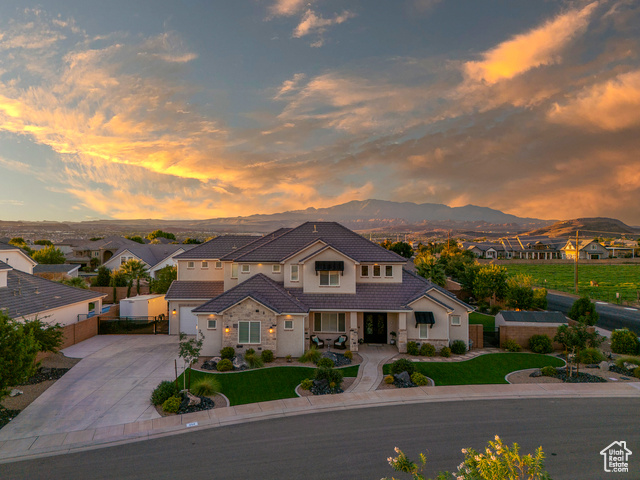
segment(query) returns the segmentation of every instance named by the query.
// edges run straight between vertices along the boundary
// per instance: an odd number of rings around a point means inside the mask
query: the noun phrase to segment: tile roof
[[[33,273],[69,273],[80,268],[80,265],[62,264],[39,264],[34,266]]]
[[[126,251],[128,251],[152,267],[173,254],[180,249],[188,251],[192,250],[197,245],[169,244],[137,244],[134,246],[129,246],[121,247],[112,257],[114,259]]]
[[[208,300],[218,296],[224,292],[224,281],[181,281],[175,280],[172,283],[165,296],[165,300],[186,300],[190,299],[201,300]]]
[[[187,259],[206,260],[220,259],[228,253],[241,248],[264,237],[251,235],[222,235],[204,243],[196,246],[190,250],[175,257],[176,259],[183,260]]]
[[[560,312],[550,311],[501,311],[500,313],[505,321],[512,322],[544,323],[557,323],[566,324],[568,321],[564,314]]]
[[[2,261],[0,261],[0,270],[9,270],[13,268],[8,264]]]
[[[15,270],[9,270],[7,274],[7,287],[0,287],[0,309],[6,310],[9,316],[13,318],[29,315],[81,302],[88,302],[100,299],[106,295],[88,290],[73,287]]]
[[[0,243],[0,250],[21,250],[20,248],[10,244],[4,243]]]
[[[382,262],[407,263],[405,258],[370,241],[336,222],[307,222],[297,227],[278,235],[270,234],[264,237],[270,239],[247,251],[234,255],[232,259],[237,262],[280,262],[319,240],[334,247],[348,256],[359,262]]]
[[[292,230],[291,228],[281,228],[273,232],[258,238],[255,242],[250,243],[239,249],[231,251],[220,260],[235,260],[236,258],[256,249],[265,244],[272,241],[288,232]]]
[[[285,313],[307,313],[309,308],[298,300],[292,295],[280,284],[272,280],[263,274],[257,274],[210,301],[192,310],[195,313],[219,313],[247,298],[251,298],[280,314]]]

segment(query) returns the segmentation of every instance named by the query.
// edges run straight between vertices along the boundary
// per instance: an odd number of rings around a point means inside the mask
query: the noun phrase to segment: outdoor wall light
[[[269,329],[269,333],[273,333],[273,329],[271,326]]]
[[[177,312],[176,309],[173,309],[172,312],[173,315],[176,315]]]
[[[229,327],[226,327],[225,330],[226,333],[229,333],[230,330]]]

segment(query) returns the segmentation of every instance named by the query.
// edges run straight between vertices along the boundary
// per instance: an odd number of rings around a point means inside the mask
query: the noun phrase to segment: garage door
[[[186,334],[191,335],[196,335],[197,331],[196,329],[197,323],[197,316],[190,311],[196,307],[180,307],[180,331]]]

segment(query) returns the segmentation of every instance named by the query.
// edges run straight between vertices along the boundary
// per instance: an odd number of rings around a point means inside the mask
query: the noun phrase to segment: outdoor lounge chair
[[[311,346],[315,346],[316,348],[320,349],[324,348],[325,342],[322,340],[316,335],[312,335],[310,338],[311,342]]]
[[[338,349],[346,349],[347,336],[345,335],[340,335],[334,342],[334,347]]]

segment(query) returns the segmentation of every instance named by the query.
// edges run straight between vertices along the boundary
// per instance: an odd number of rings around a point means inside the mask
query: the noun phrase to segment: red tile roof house
[[[251,347],[256,350],[270,349],[279,357],[301,355],[310,345],[310,336],[315,335],[326,342],[347,335],[347,348],[357,352],[359,343],[390,344],[395,331],[398,351],[406,352],[407,341],[428,342],[439,348],[459,339],[468,344],[468,313],[473,309],[445,290],[405,269],[406,259],[333,222],[309,222],[292,229],[283,228],[262,237],[231,235],[218,237],[176,257],[179,277],[171,286],[166,296],[170,312],[170,333],[195,334],[199,329],[205,336],[202,355],[217,355],[222,347],[230,346],[240,353]]]

